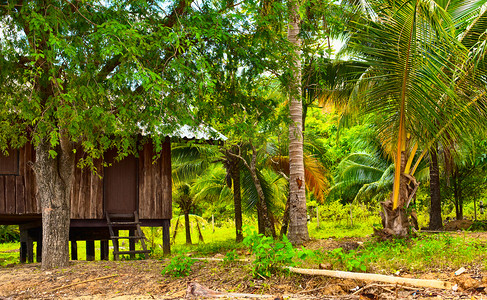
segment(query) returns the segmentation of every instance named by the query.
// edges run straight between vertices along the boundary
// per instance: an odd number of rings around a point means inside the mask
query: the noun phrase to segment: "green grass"
[[[16,242],[11,242],[13,243],[4,243],[0,244],[0,266],[6,266],[11,264],[15,264],[19,263],[19,259],[20,255],[18,251],[19,247],[20,247],[20,243]]]
[[[368,271],[383,273],[394,273],[398,270],[409,272],[450,271],[463,267],[478,267],[484,270],[487,270],[487,250],[485,246],[485,241],[481,241],[474,239],[468,239],[461,237],[455,237],[448,234],[438,234],[436,235],[423,235],[409,240],[403,239],[397,239],[392,241],[380,242],[372,240],[366,243],[359,249],[348,252],[341,250],[334,250],[324,253],[324,259],[332,263],[334,268],[343,270],[356,271],[364,267]]]

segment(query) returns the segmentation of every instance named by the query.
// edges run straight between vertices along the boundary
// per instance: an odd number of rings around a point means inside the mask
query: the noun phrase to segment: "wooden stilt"
[[[71,243],[71,259],[74,260],[78,260],[77,242],[76,240],[72,240]]]
[[[94,261],[95,259],[95,246],[94,241],[86,241],[86,260],[89,261]]]
[[[39,262],[37,263],[42,262],[42,234],[39,234],[39,236],[37,240],[36,255],[36,261]]]
[[[26,263],[27,261],[27,243],[25,241],[21,241],[20,244],[20,263]]]
[[[135,239],[129,239],[129,250],[131,251],[135,251]],[[133,229],[129,230],[129,236],[135,236],[135,231],[136,230]],[[131,253],[130,256],[131,259],[135,259],[135,253]]]
[[[34,253],[33,249],[34,245],[32,237],[31,237],[28,235],[26,246],[27,254],[27,259],[29,263],[33,263],[34,261]]]
[[[100,254],[101,252],[100,259],[103,260],[109,260],[109,245],[108,240],[101,240],[100,243]]]
[[[165,255],[169,255],[171,254],[170,245],[170,221],[169,219],[165,219],[162,224],[163,230],[163,254]]]

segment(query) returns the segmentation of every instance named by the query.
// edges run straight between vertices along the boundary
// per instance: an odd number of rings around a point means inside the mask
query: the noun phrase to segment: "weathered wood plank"
[[[5,176],[0,176],[0,214],[4,214],[7,213],[6,208],[6,196],[5,191],[6,193],[5,184]]]
[[[24,182],[24,176],[15,176],[16,194],[15,192],[16,198],[16,214],[25,214],[25,201]]]
[[[15,214],[16,206],[16,198],[15,191],[16,185],[14,176],[5,176],[5,185],[6,205],[6,213],[9,214]]]
[[[153,180],[154,180],[153,184],[155,195],[155,196],[153,200],[154,208],[152,218],[156,218],[161,215],[162,211],[163,188],[162,183],[163,172],[162,165],[162,157],[159,157],[153,166],[155,171]]]
[[[70,215],[72,219],[80,219],[81,217],[79,210],[80,205],[81,205],[79,201],[79,188],[81,173],[81,169],[76,167],[74,171],[74,173],[71,194],[71,211]],[[80,148],[78,146],[75,156],[75,162],[77,163],[82,157],[82,152]]]
[[[23,182],[25,178],[25,162],[24,158],[25,152],[25,147],[22,148],[18,150],[19,158],[18,166],[19,168],[19,175],[21,176],[15,176],[16,192],[16,213],[19,214],[24,214],[25,212],[25,201],[24,182]]]
[[[151,144],[145,144],[139,156],[139,171],[140,169],[139,178],[139,214],[140,218],[145,219],[150,218],[150,193],[151,185],[150,174],[151,152]]]
[[[103,178],[102,180],[103,172],[102,160],[97,160],[95,163],[97,170],[98,174],[93,174],[92,176],[93,188],[92,194],[96,204],[96,209],[95,218],[99,219],[103,219],[104,218],[103,213]]]
[[[26,206],[25,211],[27,213],[37,213],[37,207],[35,197],[35,177],[31,165],[35,160],[35,158],[32,144],[28,143],[24,147],[24,154],[22,158],[24,166],[23,174],[24,178],[25,198],[25,202]]]
[[[81,175],[80,190],[81,202],[85,203],[82,205],[84,208],[83,215],[82,213],[81,218],[85,219],[89,219],[93,218],[94,205],[93,200],[95,200],[90,197],[91,193],[90,194],[91,186],[91,171],[87,169],[82,169]]]
[[[162,200],[161,205],[162,203],[161,213],[160,217],[163,219],[172,219],[172,181],[171,174],[172,170],[171,163],[171,148],[170,139],[171,138],[167,137],[165,142],[163,145],[163,153],[161,154],[162,174],[161,184],[162,190]]]

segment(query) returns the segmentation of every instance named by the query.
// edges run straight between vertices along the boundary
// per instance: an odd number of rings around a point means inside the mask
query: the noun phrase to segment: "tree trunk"
[[[189,215],[189,211],[185,211],[184,213],[185,219],[185,227],[186,239],[186,243],[187,245],[191,245],[192,243],[191,237],[190,222]]]
[[[250,167],[250,172],[259,198],[257,208],[261,215],[261,220],[264,222],[259,227],[259,233],[267,235],[270,233],[266,231],[269,230],[271,235],[274,237],[278,237],[276,235],[275,226],[271,217],[270,217],[266,202],[264,192],[260,180],[257,175],[256,165],[256,149],[253,147],[252,161]],[[261,226],[264,225],[264,232],[260,232]]]
[[[42,139],[36,148],[36,161],[34,167],[38,191],[37,196],[40,201],[42,214],[42,269],[48,269],[66,267],[69,261],[69,239],[70,217],[70,196],[75,165],[75,160],[72,145],[68,139],[61,133],[60,141],[60,145],[54,148],[57,154],[56,158],[51,157],[49,151],[51,147],[49,139]]]
[[[289,223],[289,210],[290,202],[288,197],[286,204],[283,216],[282,227],[281,225],[280,235],[281,239],[283,235],[287,234]]]
[[[257,208],[259,233],[266,235],[270,234],[274,237],[276,237],[275,225],[274,224],[274,219],[270,216],[267,205],[264,192],[258,175],[256,166],[257,160],[257,150],[255,146],[251,142],[252,154],[250,164],[240,155],[234,154],[230,152],[226,152],[233,156],[239,158],[245,166],[249,171],[253,182],[257,192],[258,197]]]
[[[289,181],[290,196],[289,221],[289,229],[288,238],[294,244],[300,244],[305,241],[309,240],[309,236],[307,224],[307,217],[304,168],[303,153],[303,139],[302,126],[303,122],[301,88],[301,60],[300,56],[301,42],[299,38],[300,26],[299,3],[295,0],[290,3],[290,17],[288,29],[288,39],[294,47],[294,61],[292,67],[292,74],[289,85],[290,109],[291,122],[289,128],[289,139],[290,143],[289,148],[290,172]]]
[[[239,160],[231,155],[227,155],[227,160],[231,161],[230,162],[230,170],[232,178],[233,186],[234,210],[235,217],[236,239],[237,243],[243,241],[242,224],[242,215],[241,196],[240,177],[240,173]]]
[[[453,185],[454,201],[455,205],[456,219],[458,220],[462,220],[463,218],[463,201],[461,197],[460,180],[457,171],[453,171],[452,182],[453,180]]]
[[[259,201],[256,205],[257,214],[258,228],[258,233],[261,234],[266,235],[266,227],[265,223],[266,223],[263,216],[263,210],[262,206],[260,202]]]
[[[430,190],[431,200],[430,215],[429,230],[438,230],[442,228],[441,205],[440,183],[438,162],[437,149],[437,143],[430,148]]]
[[[409,234],[409,228],[411,227],[407,213],[406,203],[410,197],[415,196],[412,194],[414,191],[414,187],[418,184],[412,176],[403,174],[408,157],[406,151],[403,151],[401,156],[400,169],[401,174],[399,188],[399,197],[397,209],[393,209],[393,198],[392,194],[386,202],[381,202],[382,210],[380,214],[382,219],[382,224],[384,228],[382,231],[374,230],[376,234],[384,238],[390,238],[395,236],[404,237]]]

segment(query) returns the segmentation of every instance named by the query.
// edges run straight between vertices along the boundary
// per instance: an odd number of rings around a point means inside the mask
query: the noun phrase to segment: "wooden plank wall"
[[[40,213],[40,206],[35,197],[36,186],[34,172],[30,164],[35,160],[35,152],[32,145],[28,143],[22,148],[18,150],[18,157],[19,171],[17,175],[0,175],[0,214],[14,214],[18,215],[25,214],[31,214]]]
[[[101,159],[94,162],[97,172],[95,175],[90,169],[84,169],[76,168],[71,194],[71,219],[104,219],[103,210],[103,169]],[[78,150],[76,153],[76,161],[82,158],[83,152]]]
[[[172,216],[172,193],[171,164],[170,141],[168,138],[163,145],[163,151],[160,156],[156,161],[152,160],[155,154],[153,145],[149,143],[145,145],[139,156],[139,214],[141,219],[170,219]]]
[[[172,191],[170,141],[168,138],[163,145],[163,152],[157,160],[153,162],[154,153],[152,144],[145,144],[139,155],[139,176],[138,180],[139,190],[138,194],[139,200],[139,215],[141,219],[170,219],[172,215]],[[18,215],[23,214],[40,214],[40,204],[35,198],[36,187],[34,174],[29,162],[35,162],[35,152],[33,146],[29,144],[19,150],[19,175],[0,175],[0,214]],[[71,193],[71,219],[103,219],[103,169],[101,161],[96,161],[97,174],[93,174],[90,170],[84,170],[76,168],[73,186]],[[83,151],[77,151],[76,158],[80,159]]]

